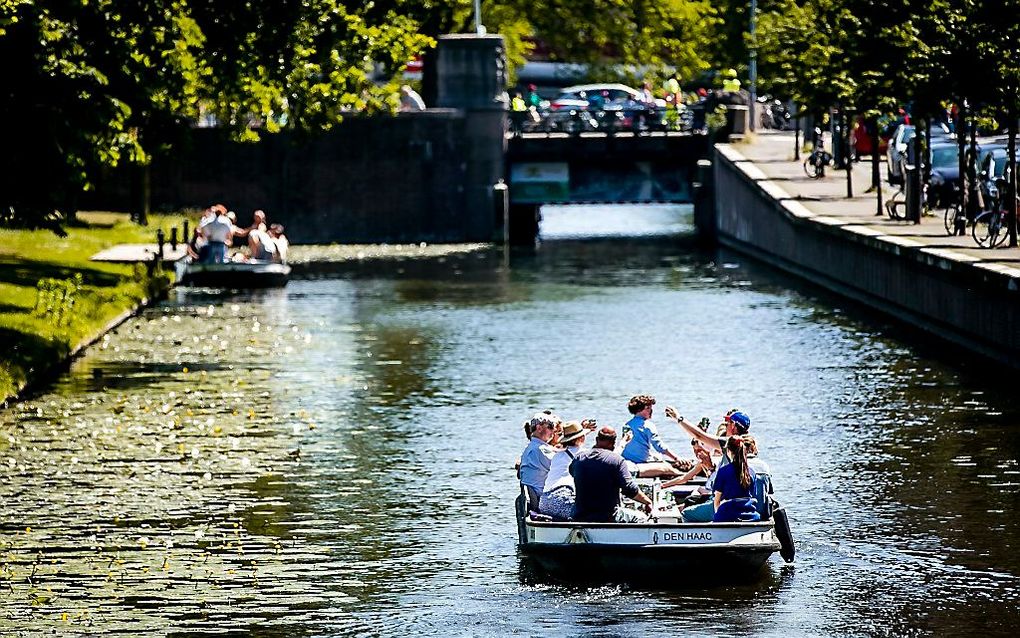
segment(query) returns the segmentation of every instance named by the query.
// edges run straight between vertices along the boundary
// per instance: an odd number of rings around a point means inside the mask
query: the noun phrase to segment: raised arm
[[[711,450],[721,450],[719,440],[705,432],[696,426],[686,421],[683,417],[679,416],[675,408],[669,405],[665,409],[665,417],[675,422],[690,436],[699,441]]]
[[[700,462],[695,464],[693,468],[684,475],[662,483],[660,487],[666,488],[685,484],[697,475],[705,466]]]
[[[649,441],[653,448],[658,452],[666,457],[678,462],[681,461],[679,457],[665,446],[654,425],[648,424],[647,426],[650,432]]]

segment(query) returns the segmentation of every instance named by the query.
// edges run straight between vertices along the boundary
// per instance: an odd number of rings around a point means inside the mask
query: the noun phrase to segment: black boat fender
[[[775,528],[776,534],[780,543],[780,554],[787,563],[793,563],[796,551],[793,537],[786,511],[778,502],[773,501],[773,509],[772,514],[775,524]]]
[[[522,487],[522,492],[515,500],[515,510],[517,522],[519,542],[520,545],[525,545],[527,542],[527,537],[526,526],[524,520],[527,514],[525,506],[526,499],[523,486]]]

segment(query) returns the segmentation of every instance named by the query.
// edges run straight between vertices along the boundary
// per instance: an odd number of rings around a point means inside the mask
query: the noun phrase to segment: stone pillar
[[[465,241],[500,241],[503,236],[503,229],[492,213],[494,209],[494,187],[504,176],[505,133],[508,103],[505,49],[502,35],[453,34],[440,36],[437,48],[437,107],[462,109],[466,119],[464,133],[468,138],[467,166],[466,170],[464,235]]]

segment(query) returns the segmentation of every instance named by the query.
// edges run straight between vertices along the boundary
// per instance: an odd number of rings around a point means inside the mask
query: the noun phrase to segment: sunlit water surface
[[[94,347],[54,387],[0,415],[0,635],[35,636],[44,632],[167,635],[343,636],[646,635],[794,636],[1010,635],[1020,623],[1019,427],[1013,391],[977,366],[953,367],[954,356],[905,343],[882,321],[731,253],[697,249],[687,209],[546,209],[545,241],[538,250],[508,257],[496,251],[423,261],[361,264],[292,281],[285,290],[246,295],[183,291],[127,323]],[[718,415],[736,405],[748,412],[793,523],[799,554],[789,567],[776,556],[752,582],[703,588],[704,573],[671,573],[674,588],[560,585],[533,574],[517,555],[512,500],[518,489],[512,466],[526,442],[519,423],[536,409],[552,407],[563,416],[623,424],[629,395],[650,392],[691,418]],[[682,450],[686,438],[660,420],[665,441]],[[589,235],[643,235],[572,242],[586,227]]]

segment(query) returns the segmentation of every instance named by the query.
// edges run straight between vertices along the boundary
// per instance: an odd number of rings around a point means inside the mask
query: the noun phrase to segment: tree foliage
[[[74,212],[78,195],[102,166],[148,162],[152,154],[172,149],[177,133],[201,117],[213,117],[244,140],[285,128],[314,132],[328,130],[349,113],[393,110],[399,73],[408,60],[431,47],[440,34],[473,31],[473,0],[277,0],[270,2],[223,0],[0,0],[0,113],[10,128],[1,163],[0,220],[40,223],[56,211]],[[990,112],[1017,114],[1020,89],[1020,0],[758,0],[756,39],[750,39],[748,0],[484,0],[481,15],[489,31],[504,34],[511,70],[522,63],[536,37],[549,45],[555,58],[595,68],[631,69],[636,77],[668,66],[689,80],[708,67],[745,69],[750,49],[757,52],[760,89],[822,109],[837,104],[873,113],[911,102],[920,111],[932,112],[945,101],[966,99]]]
[[[284,0],[268,3],[209,0],[152,0],[143,3],[108,0],[4,0],[0,5],[0,59],[5,60],[0,107],[5,122],[16,125],[2,158],[3,189],[0,198],[0,220],[39,225],[75,210],[77,197],[102,166],[149,162],[150,156],[173,140],[175,132],[202,115],[212,115],[243,138],[257,138],[257,131],[274,131],[283,126],[310,131],[329,129],[347,112],[396,108],[396,78],[408,60],[431,43],[411,17],[390,9],[339,0]]]

